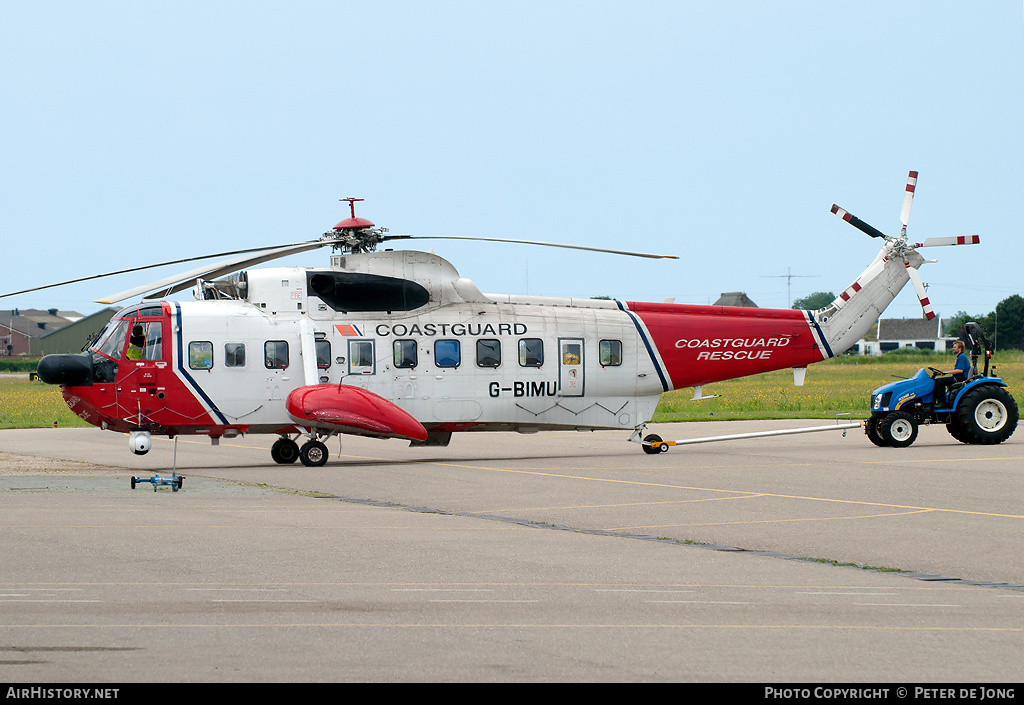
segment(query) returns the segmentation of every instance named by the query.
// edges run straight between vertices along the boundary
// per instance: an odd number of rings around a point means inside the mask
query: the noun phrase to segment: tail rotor
[[[833,203],[831,211],[858,229],[872,237],[881,238],[886,242],[879,261],[869,268],[851,288],[858,290],[881,271],[884,261],[898,258],[905,264],[909,278],[919,299],[925,317],[931,321],[935,316],[917,268],[922,262],[921,256],[916,253],[916,248],[922,247],[979,244],[980,238],[976,235],[953,237],[927,238],[923,242],[911,243],[907,241],[907,226],[918,178],[918,171],[909,171],[900,218],[901,228],[899,237],[890,237]]]

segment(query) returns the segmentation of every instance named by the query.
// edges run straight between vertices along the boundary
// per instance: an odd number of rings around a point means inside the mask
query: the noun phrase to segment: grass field
[[[839,414],[849,414],[853,419],[867,418],[870,393],[881,384],[911,376],[919,368],[929,366],[950,369],[953,363],[952,355],[918,353],[910,355],[891,354],[880,357],[842,357],[809,366],[803,387],[794,387],[791,369],[708,385],[703,388],[704,395],[719,394],[718,398],[691,402],[692,389],[683,389],[664,394],[652,422],[659,423],[682,421],[795,418],[833,418]],[[58,387],[27,380],[27,373],[0,375],[0,428],[25,428],[88,425],[68,410]],[[1005,352],[997,357],[996,374],[1002,378],[1019,404],[1024,403],[1024,352]]]
[[[794,387],[792,370],[784,370],[707,385],[703,389],[703,395],[719,394],[719,398],[691,402],[692,390],[687,389],[670,392],[663,396],[655,414],[654,422],[788,418],[833,418],[839,414],[850,414],[855,420],[870,417],[868,406],[870,394],[877,387],[894,380],[910,377],[921,367],[931,366],[946,369],[952,368],[954,360],[952,354],[916,353],[912,354],[891,354],[878,357],[861,356],[837,358],[808,366],[803,387]],[[1001,354],[996,362],[996,374],[1001,377],[1019,404],[1024,400],[1024,353],[1014,351]]]

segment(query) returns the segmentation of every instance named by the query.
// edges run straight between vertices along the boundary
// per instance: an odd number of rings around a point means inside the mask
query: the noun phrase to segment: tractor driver
[[[940,372],[945,375],[952,375],[947,377],[936,377],[936,383],[935,394],[937,400],[940,399],[945,400],[947,394],[947,390],[954,384],[965,381],[968,377],[971,366],[971,364],[965,352],[966,344],[961,340],[956,340],[953,344],[953,351],[957,355],[954,368],[950,370],[944,370]]]

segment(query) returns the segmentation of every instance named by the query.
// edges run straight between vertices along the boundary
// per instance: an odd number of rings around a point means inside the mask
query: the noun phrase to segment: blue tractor
[[[947,384],[936,384],[944,373],[932,367],[919,370],[913,377],[881,386],[871,394],[871,418],[865,422],[865,433],[874,445],[902,448],[910,446],[916,439],[919,425],[942,423],[956,440],[970,444],[998,444],[1012,436],[1018,421],[1018,406],[1001,379],[990,375],[991,347],[977,323],[967,323],[959,332],[970,353],[972,366],[966,380]],[[984,373],[978,375],[977,364],[979,356],[984,356]]]

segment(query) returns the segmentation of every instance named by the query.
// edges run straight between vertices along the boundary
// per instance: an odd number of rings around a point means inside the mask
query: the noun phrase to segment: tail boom
[[[724,380],[788,368],[801,368],[844,352],[873,327],[884,310],[910,279],[907,267],[916,267],[924,261],[916,252],[905,253],[900,257],[892,256],[893,242],[887,242],[874,260],[848,288],[827,307],[816,311],[628,302],[629,311],[640,319],[657,351],[656,362],[664,369],[667,389],[694,387]]]
[[[828,358],[832,354],[815,321],[807,312],[797,310],[628,302],[629,310],[641,319],[660,357],[672,389],[698,386],[718,381],[792,367],[799,367]]]

